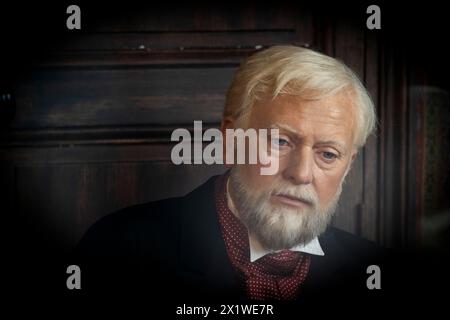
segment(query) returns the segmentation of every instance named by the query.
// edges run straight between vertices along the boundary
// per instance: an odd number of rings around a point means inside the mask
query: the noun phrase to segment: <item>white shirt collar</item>
[[[311,240],[311,241],[304,245],[298,245],[289,249],[292,251],[297,251],[311,254],[315,255],[324,256],[324,253],[320,245],[319,241],[317,237]],[[256,239],[253,239],[249,234],[250,248],[250,261],[253,262],[264,256],[267,254],[277,251],[271,250],[267,250],[256,245],[255,246]]]
[[[318,237],[316,237],[306,244],[301,244],[290,248],[290,250],[302,252],[315,255],[324,256],[324,253],[319,242]],[[264,256],[269,253],[276,252],[275,250],[268,250],[262,247],[259,243],[256,238],[249,233],[250,255],[250,261],[253,262]],[[233,214],[238,218],[236,206],[235,208],[233,201],[230,196],[228,186],[228,180],[227,182],[227,198],[228,206]]]

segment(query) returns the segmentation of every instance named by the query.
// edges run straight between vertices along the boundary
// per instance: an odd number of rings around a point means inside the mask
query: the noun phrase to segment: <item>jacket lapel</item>
[[[192,286],[197,290],[202,290],[210,292],[217,292],[221,295],[226,295],[231,292],[235,295],[238,288],[238,282],[237,275],[228,257],[222,236],[216,210],[214,193],[216,177],[213,177],[200,187],[189,194],[184,198],[181,218],[179,228],[180,232],[179,239],[179,264],[178,275],[188,286]]]
[[[326,288],[330,288],[342,269],[345,267],[344,258],[345,256],[343,248],[339,246],[334,233],[334,228],[330,227],[319,237],[320,244],[324,252],[324,256],[312,256],[310,268],[307,279],[304,284],[304,288],[302,292],[306,295],[311,294],[318,293]]]

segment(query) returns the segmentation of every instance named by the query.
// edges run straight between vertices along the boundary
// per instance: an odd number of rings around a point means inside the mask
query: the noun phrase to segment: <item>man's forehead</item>
[[[300,98],[302,97],[291,95],[280,95],[273,99],[262,101],[262,104],[268,109],[275,111],[282,111],[279,109],[284,109],[287,111],[295,111],[300,114],[316,116],[327,116],[331,118],[335,118],[348,117],[348,113],[353,111],[354,101],[353,96],[345,91],[320,99],[308,100]]]
[[[338,94],[324,99],[311,101],[306,101],[294,96],[280,96],[272,100],[264,101],[256,104],[252,111],[253,118],[259,122],[264,122],[271,125],[278,124],[284,124],[285,128],[294,131],[300,131],[304,130],[309,126],[319,126],[324,129],[341,131],[340,129],[348,130],[352,131],[355,123],[355,110],[353,100],[346,94]]]

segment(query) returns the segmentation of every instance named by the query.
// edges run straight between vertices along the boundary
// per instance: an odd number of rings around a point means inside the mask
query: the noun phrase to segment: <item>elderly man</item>
[[[333,292],[367,292],[367,268],[375,263],[379,267],[382,250],[370,242],[329,226],[341,192],[343,182],[358,152],[374,129],[376,120],[373,104],[366,90],[353,72],[339,61],[311,50],[292,46],[275,46],[257,53],[246,60],[238,70],[228,91],[221,130],[241,128],[265,129],[276,128],[280,134],[269,142],[277,145],[277,172],[271,175],[261,175],[261,163],[229,165],[230,169],[226,174],[213,178],[184,197],[137,205],[108,216],[97,223],[89,230],[78,246],[79,251],[86,259],[87,289],[94,288],[128,287],[153,288],[163,296],[204,301],[227,298],[241,300],[300,300],[316,293],[323,294]],[[114,270],[114,279],[104,275],[111,275],[110,270]]]

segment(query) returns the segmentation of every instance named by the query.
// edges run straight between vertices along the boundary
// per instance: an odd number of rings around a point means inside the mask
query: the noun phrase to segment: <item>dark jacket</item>
[[[160,299],[184,302],[192,301],[203,302],[245,301],[238,276],[228,259],[217,216],[214,199],[214,182],[217,177],[213,177],[186,196],[132,206],[106,216],[89,229],[79,244],[77,250],[83,265],[84,289],[89,292],[122,293],[157,291]],[[375,264],[383,268],[385,251],[371,242],[357,237],[349,233],[331,227],[318,238],[325,256],[311,256],[310,271],[303,286],[299,300],[304,301],[314,301],[319,295],[322,301],[327,297],[334,300],[349,295],[362,299],[366,297],[372,299],[378,295],[377,290],[369,290],[366,285],[366,280],[370,275],[366,272],[369,265]]]

